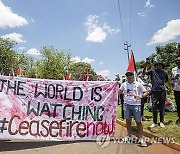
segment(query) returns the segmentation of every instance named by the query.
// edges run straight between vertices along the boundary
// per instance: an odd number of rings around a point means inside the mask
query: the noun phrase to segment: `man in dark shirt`
[[[166,89],[164,83],[165,82],[168,80],[168,76],[166,72],[163,70],[164,66],[165,65],[161,62],[156,62],[154,66],[156,68],[153,70],[146,71],[146,68],[148,64],[148,62],[146,62],[144,66],[143,73],[150,76],[151,78],[152,88],[151,92],[152,96],[152,103],[153,119],[153,123],[150,127],[152,128],[157,126],[157,110],[159,110],[160,114],[160,127],[165,127],[164,122],[164,110],[166,94]]]

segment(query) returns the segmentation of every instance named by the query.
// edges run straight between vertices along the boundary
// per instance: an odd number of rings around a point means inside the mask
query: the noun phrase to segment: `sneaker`
[[[160,121],[160,127],[162,128],[166,126],[161,122]]]
[[[158,125],[154,123],[149,127],[152,128],[153,128],[157,126]]]
[[[128,141],[130,143],[132,139],[132,137],[128,135],[124,137],[123,140],[123,141],[127,143]]]
[[[147,121],[147,120],[143,115],[142,120],[143,121]]]
[[[140,146],[143,147],[147,147],[147,144],[143,138],[141,138],[140,141]]]
[[[176,122],[177,125],[180,125],[180,120],[179,118]]]

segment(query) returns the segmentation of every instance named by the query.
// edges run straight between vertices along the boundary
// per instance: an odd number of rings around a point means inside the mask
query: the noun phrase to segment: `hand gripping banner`
[[[81,81],[59,80],[36,79],[16,77],[0,76],[0,138],[8,138],[42,140],[59,140],[63,141],[74,140],[93,140],[100,135],[114,136],[115,130],[117,105],[118,89],[118,83],[113,81]]]

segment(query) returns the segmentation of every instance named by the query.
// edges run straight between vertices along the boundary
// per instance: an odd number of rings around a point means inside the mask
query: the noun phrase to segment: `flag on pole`
[[[86,81],[87,79],[85,74],[83,72],[82,77],[82,81]]]
[[[70,80],[70,76],[68,72],[66,70],[65,80]]]
[[[87,82],[89,77],[88,66],[86,66],[86,67],[86,80]]]
[[[133,73],[136,74],[136,68],[134,55],[132,50],[131,52],[131,55],[128,66],[127,71],[135,72]]]
[[[23,76],[23,73],[21,67],[19,67],[17,71],[17,76]]]
[[[128,66],[127,71],[127,72],[130,71],[128,72],[133,72],[134,74],[135,81],[139,80],[137,78],[137,73],[136,68],[134,55],[132,49],[131,51],[131,55]],[[138,93],[137,86],[135,87],[136,89],[136,94],[138,97],[139,94]]]

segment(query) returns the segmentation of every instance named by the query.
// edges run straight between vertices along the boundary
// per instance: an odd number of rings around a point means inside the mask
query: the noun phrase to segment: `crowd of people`
[[[143,138],[142,139],[143,126],[141,121],[145,121],[146,119],[144,116],[144,103],[148,101],[149,97],[151,99],[150,103],[152,103],[152,113],[153,121],[151,125],[148,127],[153,128],[157,126],[158,126],[158,111],[160,116],[159,121],[160,121],[159,125],[161,128],[165,127],[164,121],[165,101],[167,97],[166,94],[166,83],[168,80],[168,76],[165,70],[164,71],[165,66],[162,61],[156,62],[154,65],[154,69],[148,70],[147,71],[147,66],[151,63],[147,60],[144,65],[144,69],[142,71],[138,72],[137,77],[134,72],[128,70],[125,74],[125,78],[123,75],[119,87],[119,93],[118,102],[120,102],[122,107],[122,119],[126,118],[127,135],[124,140],[129,140],[131,139],[132,131],[132,127],[131,122],[133,117],[137,125],[138,135],[140,142],[141,146],[145,147],[147,145]],[[177,57],[174,62],[176,63],[176,67],[172,68],[172,72],[171,81],[173,88],[174,92],[174,96],[177,109],[178,117],[176,123],[176,124],[180,126],[180,57]],[[119,74],[116,74],[116,81],[120,81]],[[150,78],[151,82],[149,84],[146,77],[150,76]]]

